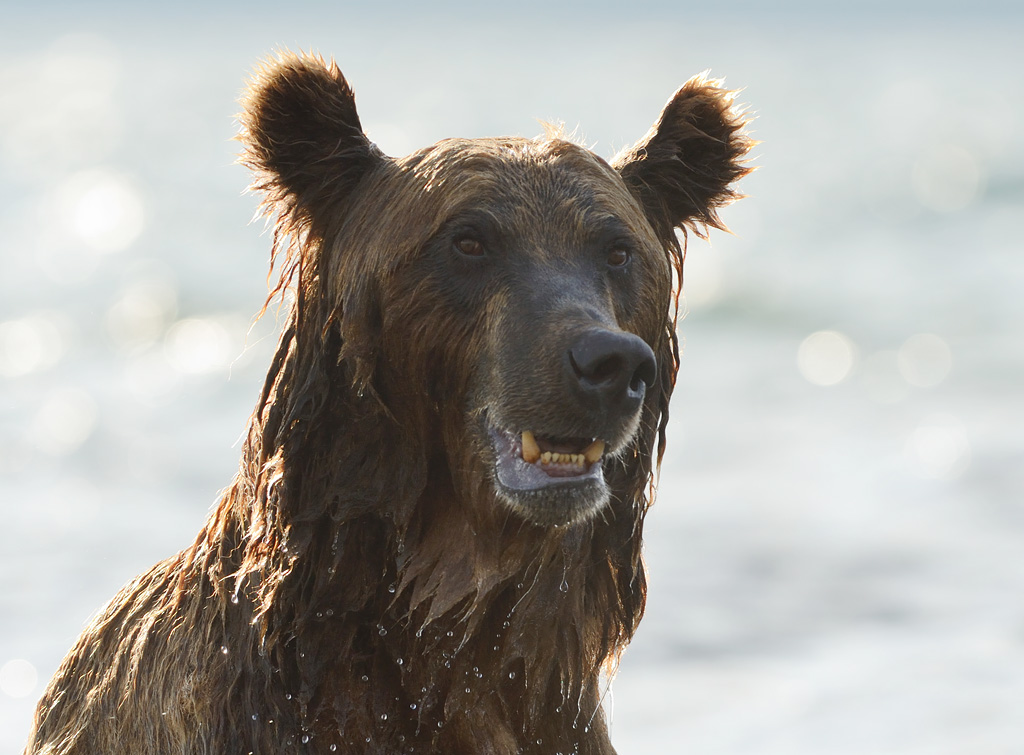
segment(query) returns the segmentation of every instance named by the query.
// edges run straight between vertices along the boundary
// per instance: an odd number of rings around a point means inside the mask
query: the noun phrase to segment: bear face
[[[320,277],[318,296],[329,302],[315,326],[340,331],[343,355],[358,391],[371,391],[396,421],[419,437],[408,445],[438,449],[462,505],[507,507],[530,523],[545,526],[570,525],[598,514],[619,491],[609,486],[609,475],[627,486],[648,475],[656,434],[663,429],[676,366],[673,285],[681,274],[682,253],[673,229],[717,224],[716,208],[736,197],[729,185],[746,171],[739,162],[750,146],[727,93],[699,77],[675,94],[651,133],[612,165],[553,133],[538,139],[449,139],[398,160],[384,156],[361,131],[351,89],[335,66],[314,59],[285,56],[261,72],[245,107],[247,159],[284,231],[302,238],[297,257],[307,276]]]
[[[555,139],[447,141],[398,163],[402,170],[367,179],[366,197],[351,208],[357,222],[342,226],[344,239],[366,238],[373,212],[360,210],[364,201],[388,218],[388,233],[376,234],[368,247],[336,251],[375,259],[372,269],[381,334],[376,365],[377,391],[401,415],[398,395],[421,386],[435,412],[424,423],[430,437],[444,448],[446,468],[460,471],[458,498],[477,506],[507,505],[528,521],[542,525],[565,525],[596,514],[610,499],[602,468],[635,446],[645,399],[650,388],[649,418],[656,416],[657,360],[653,349],[666,350],[665,320],[671,301],[672,266],[637,204],[614,169],[576,145]],[[380,207],[380,196],[413,196],[421,200]],[[475,480],[489,480],[484,496],[470,495]],[[413,416],[400,416],[402,424],[415,424]],[[410,242],[409,228],[422,229]]]

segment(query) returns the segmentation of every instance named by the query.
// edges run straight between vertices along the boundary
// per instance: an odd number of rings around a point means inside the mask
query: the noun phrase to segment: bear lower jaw
[[[575,524],[590,518],[607,505],[610,498],[610,491],[605,480],[601,461],[579,465],[530,463],[524,460],[519,439],[511,433],[491,427],[489,432],[494,452],[494,484],[498,498],[524,519],[539,526],[559,526]]]
[[[610,501],[610,490],[602,478],[597,480],[591,479],[581,482],[560,483],[543,489],[521,490],[509,488],[498,481],[495,487],[498,498],[520,517],[535,525],[545,527],[567,526],[580,523],[592,518]]]

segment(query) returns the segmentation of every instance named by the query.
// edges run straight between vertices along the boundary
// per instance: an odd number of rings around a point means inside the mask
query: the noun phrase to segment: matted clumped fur
[[[362,133],[351,89],[333,62],[284,53],[259,69],[243,102],[241,141],[267,214],[275,218],[274,250],[281,279],[274,290],[295,292],[290,313],[249,427],[239,471],[192,546],[129,583],[87,628],[42,697],[27,753],[520,753],[613,753],[601,707],[600,673],[611,670],[642,617],[646,588],[640,544],[655,460],[660,460],[678,357],[674,320],[684,253],[675,229],[722,227],[716,209],[736,198],[730,184],[749,171],[742,162],[752,143],[720,82],[697,76],[676,92],[651,132],[609,165],[580,147],[556,137],[445,141],[401,159],[386,158]],[[507,322],[518,304],[506,296],[437,290],[435,275],[409,275],[451,214],[481,196],[533,195],[523,176],[550,190],[584,224],[590,204],[609,208],[638,237],[646,283],[619,326],[642,336],[657,356],[657,377],[643,402],[639,431],[626,448],[604,462],[611,498],[599,514],[553,527],[526,521],[498,502],[481,460],[490,453],[469,430],[476,413],[464,411],[482,383],[480,361],[490,322]],[[526,239],[550,207],[514,206],[509,217]],[[482,301],[477,311],[451,305],[452,299]]]

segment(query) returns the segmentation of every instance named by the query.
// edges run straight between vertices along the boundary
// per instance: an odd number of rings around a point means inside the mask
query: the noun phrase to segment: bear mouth
[[[517,432],[491,427],[490,433],[496,454],[496,472],[499,483],[512,490],[534,490],[574,481],[603,478],[602,462],[606,445],[603,440],[592,438],[558,438],[535,433],[528,430]]]
[[[559,437],[526,430],[515,431],[490,425],[488,429],[494,453],[494,473],[495,489],[500,499],[528,521],[541,526],[554,526],[572,524],[590,518],[608,502],[610,493],[604,477],[603,462],[605,458],[606,443],[598,438]]]

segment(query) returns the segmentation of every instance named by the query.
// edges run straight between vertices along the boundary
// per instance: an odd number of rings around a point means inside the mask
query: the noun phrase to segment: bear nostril
[[[625,369],[624,359],[617,354],[613,354],[587,362],[582,368],[577,361],[575,355],[570,351],[570,360],[577,376],[580,380],[597,385],[615,380]]]
[[[630,385],[630,389],[635,392],[639,392],[643,388],[649,388],[653,386],[656,380],[656,362],[653,358],[653,352],[651,360],[643,359],[634,371]]]

